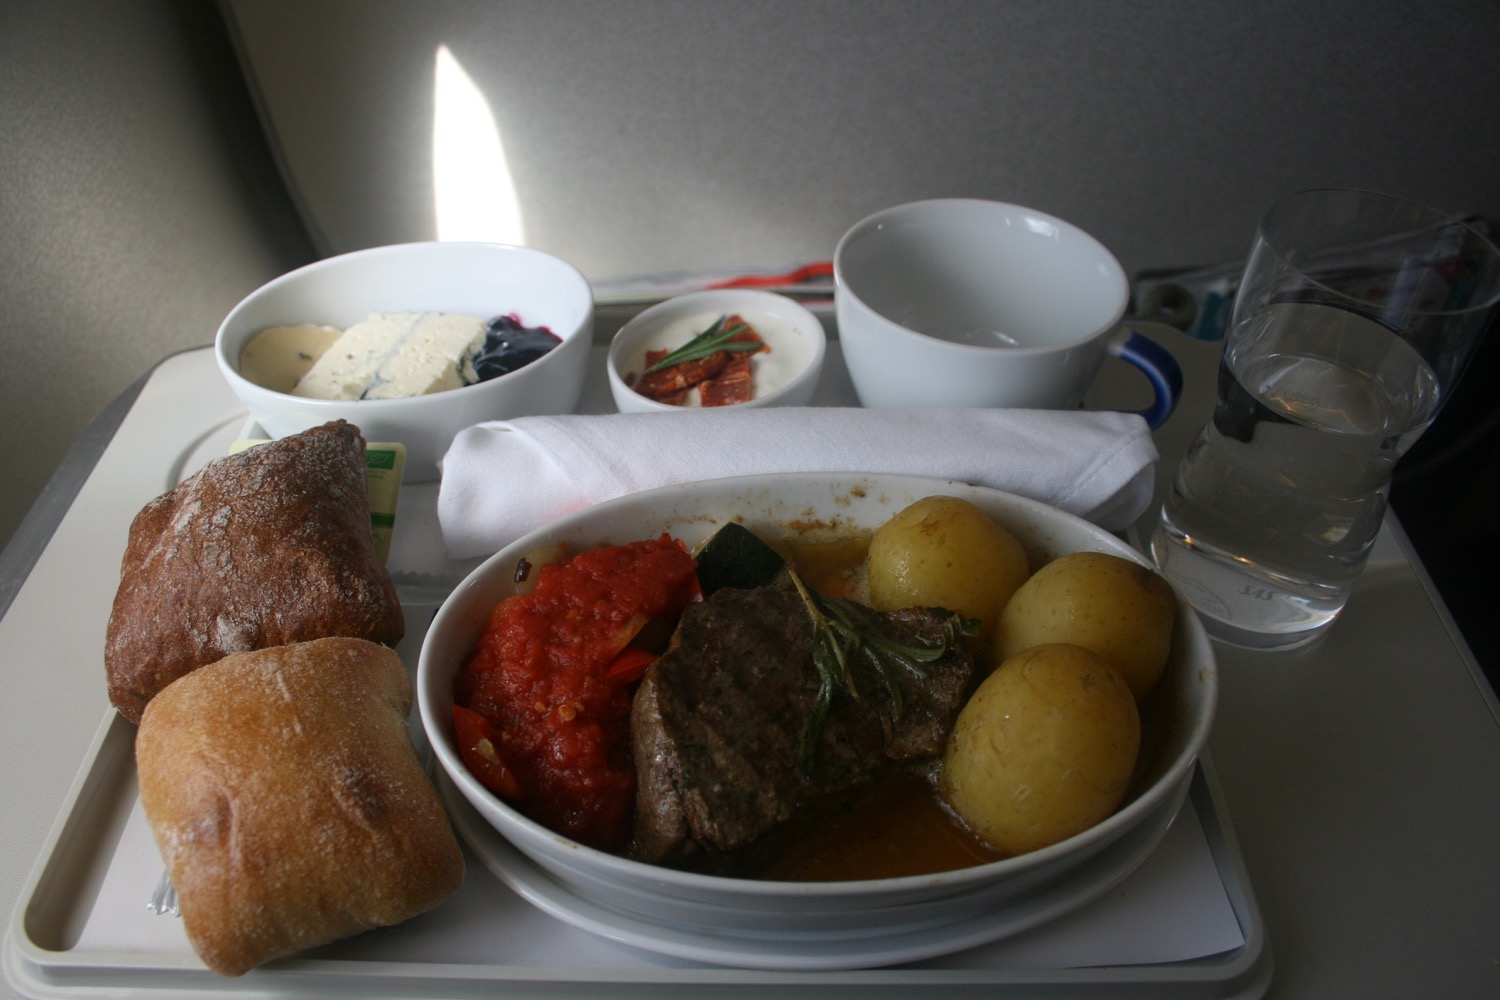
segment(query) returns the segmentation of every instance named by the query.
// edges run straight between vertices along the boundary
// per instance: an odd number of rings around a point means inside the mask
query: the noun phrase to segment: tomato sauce
[[[546,827],[601,850],[620,850],[630,837],[636,784],[628,728],[633,685],[653,656],[634,642],[646,635],[663,633],[662,622],[674,622],[688,603],[701,598],[693,560],[682,544],[664,534],[656,539],[587,550],[564,562],[542,566],[533,592],[504,599],[492,612],[473,656],[455,680],[455,729],[464,763],[487,786]]]

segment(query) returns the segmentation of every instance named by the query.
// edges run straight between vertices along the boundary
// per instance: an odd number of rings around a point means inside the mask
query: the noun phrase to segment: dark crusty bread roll
[[[198,667],[234,653],[329,636],[357,637],[393,646],[404,635],[404,620],[394,586],[375,549],[371,530],[364,441],[357,427],[340,420],[218,460],[144,507],[132,522],[106,638],[105,661],[110,699],[126,719],[138,723],[147,701],[172,681]]]
[[[141,802],[178,894],[184,928],[198,955],[213,970],[233,977],[271,959],[377,927],[395,924],[435,906],[459,887],[465,863],[435,788],[417,758],[406,723],[413,696],[410,676],[399,657],[386,647],[356,639],[329,638],[228,656],[176,680],[149,703],[135,738]]]

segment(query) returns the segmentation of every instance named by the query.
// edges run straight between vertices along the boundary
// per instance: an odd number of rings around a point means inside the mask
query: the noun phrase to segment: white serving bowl
[[[758,392],[748,401],[731,405],[737,409],[777,406],[805,406],[811,401],[818,386],[826,349],[826,333],[816,316],[792,299],[763,290],[723,289],[682,294],[646,309],[621,327],[612,341],[607,358],[607,375],[616,407],[621,413],[672,412],[691,409],[653,400],[634,391],[626,381],[627,374],[641,371],[647,347],[677,347],[708,328],[719,316],[740,314],[773,348],[751,358],[753,376],[759,383],[774,380],[775,388]]]
[[[418,482],[438,479],[438,463],[460,429],[487,420],[574,411],[583,387],[593,331],[594,307],[591,287],[581,273],[563,260],[534,249],[499,244],[426,242],[379,247],[327,258],[278,277],[251,293],[226,316],[217,333],[214,351],[221,372],[253,418],[270,436],[280,438],[341,417],[360,428],[367,441],[400,442],[407,451],[405,480]],[[556,348],[516,371],[468,386],[418,397],[382,400],[337,401],[300,397],[262,387],[239,375],[239,358],[253,334],[272,326],[311,323],[344,329],[374,313],[436,311],[491,317],[514,312],[526,326],[545,326],[562,340]]]
[[[640,920],[648,937],[652,926],[713,936],[778,936],[782,940],[838,940],[974,919],[1064,879],[1090,859],[1132,839],[1160,837],[1180,804],[1209,731],[1217,698],[1217,673],[1209,641],[1190,608],[1180,602],[1171,660],[1160,685],[1143,707],[1143,748],[1134,787],[1119,811],[1086,832],[1032,853],[952,872],[889,879],[825,883],[778,882],[700,875],[644,864],[582,846],[526,818],[487,790],[463,765],[452,736],[452,684],[473,649],[492,607],[512,591],[518,557],[540,545],[560,540],[577,549],[672,534],[693,547],[724,522],[735,520],[769,535],[788,533],[791,525],[818,525],[832,535],[871,530],[909,503],[926,496],[944,494],[970,498],[1017,535],[1036,566],[1071,551],[1106,551],[1147,564],[1132,548],[1091,523],[1028,499],[960,483],[915,477],[810,473],[723,479],[635,494],[584,509],[528,534],[484,562],[459,586],[435,616],[422,647],[417,682],[420,717],[441,769],[467,804],[529,860],[578,897]],[[500,876],[515,886],[525,878],[507,878],[507,863],[484,851],[480,837],[469,842]]]

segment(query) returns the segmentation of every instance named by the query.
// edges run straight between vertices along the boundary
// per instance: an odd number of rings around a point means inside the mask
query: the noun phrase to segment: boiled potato
[[[943,608],[980,621],[978,649],[987,649],[1002,608],[1029,574],[1029,558],[1015,537],[971,502],[955,497],[934,496],[917,501],[895,515],[874,533],[866,559],[870,601],[879,611],[918,606]]]
[[[1107,661],[1080,646],[1047,643],[1029,649],[1007,661],[986,679],[960,713],[946,749],[940,786],[945,801],[976,835],[998,850],[1018,854],[1048,846],[1089,828],[1113,813],[1126,794],[1139,751],[1142,727],[1136,702],[1124,680]]]
[[[1160,680],[1170,653],[1176,607],[1172,587],[1154,571],[1129,559],[1102,552],[1077,552],[1061,557],[1041,567],[1014,594],[1001,613],[992,653],[997,663],[1040,643],[1064,642],[1086,647],[1111,662],[1124,678],[1138,701],[1144,699]]]

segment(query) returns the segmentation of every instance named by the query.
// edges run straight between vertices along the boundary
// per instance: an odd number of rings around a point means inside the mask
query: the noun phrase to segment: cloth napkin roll
[[[448,555],[459,560],[490,554],[522,534],[565,513],[618,496],[665,485],[752,474],[808,472],[846,472],[918,475],[961,481],[1024,495],[1081,516],[1113,531],[1133,523],[1151,500],[1157,451],[1142,417],[1116,412],[986,409],[870,410],[860,408],[808,407],[637,414],[539,416],[481,423],[459,432],[443,461],[437,514]]]

